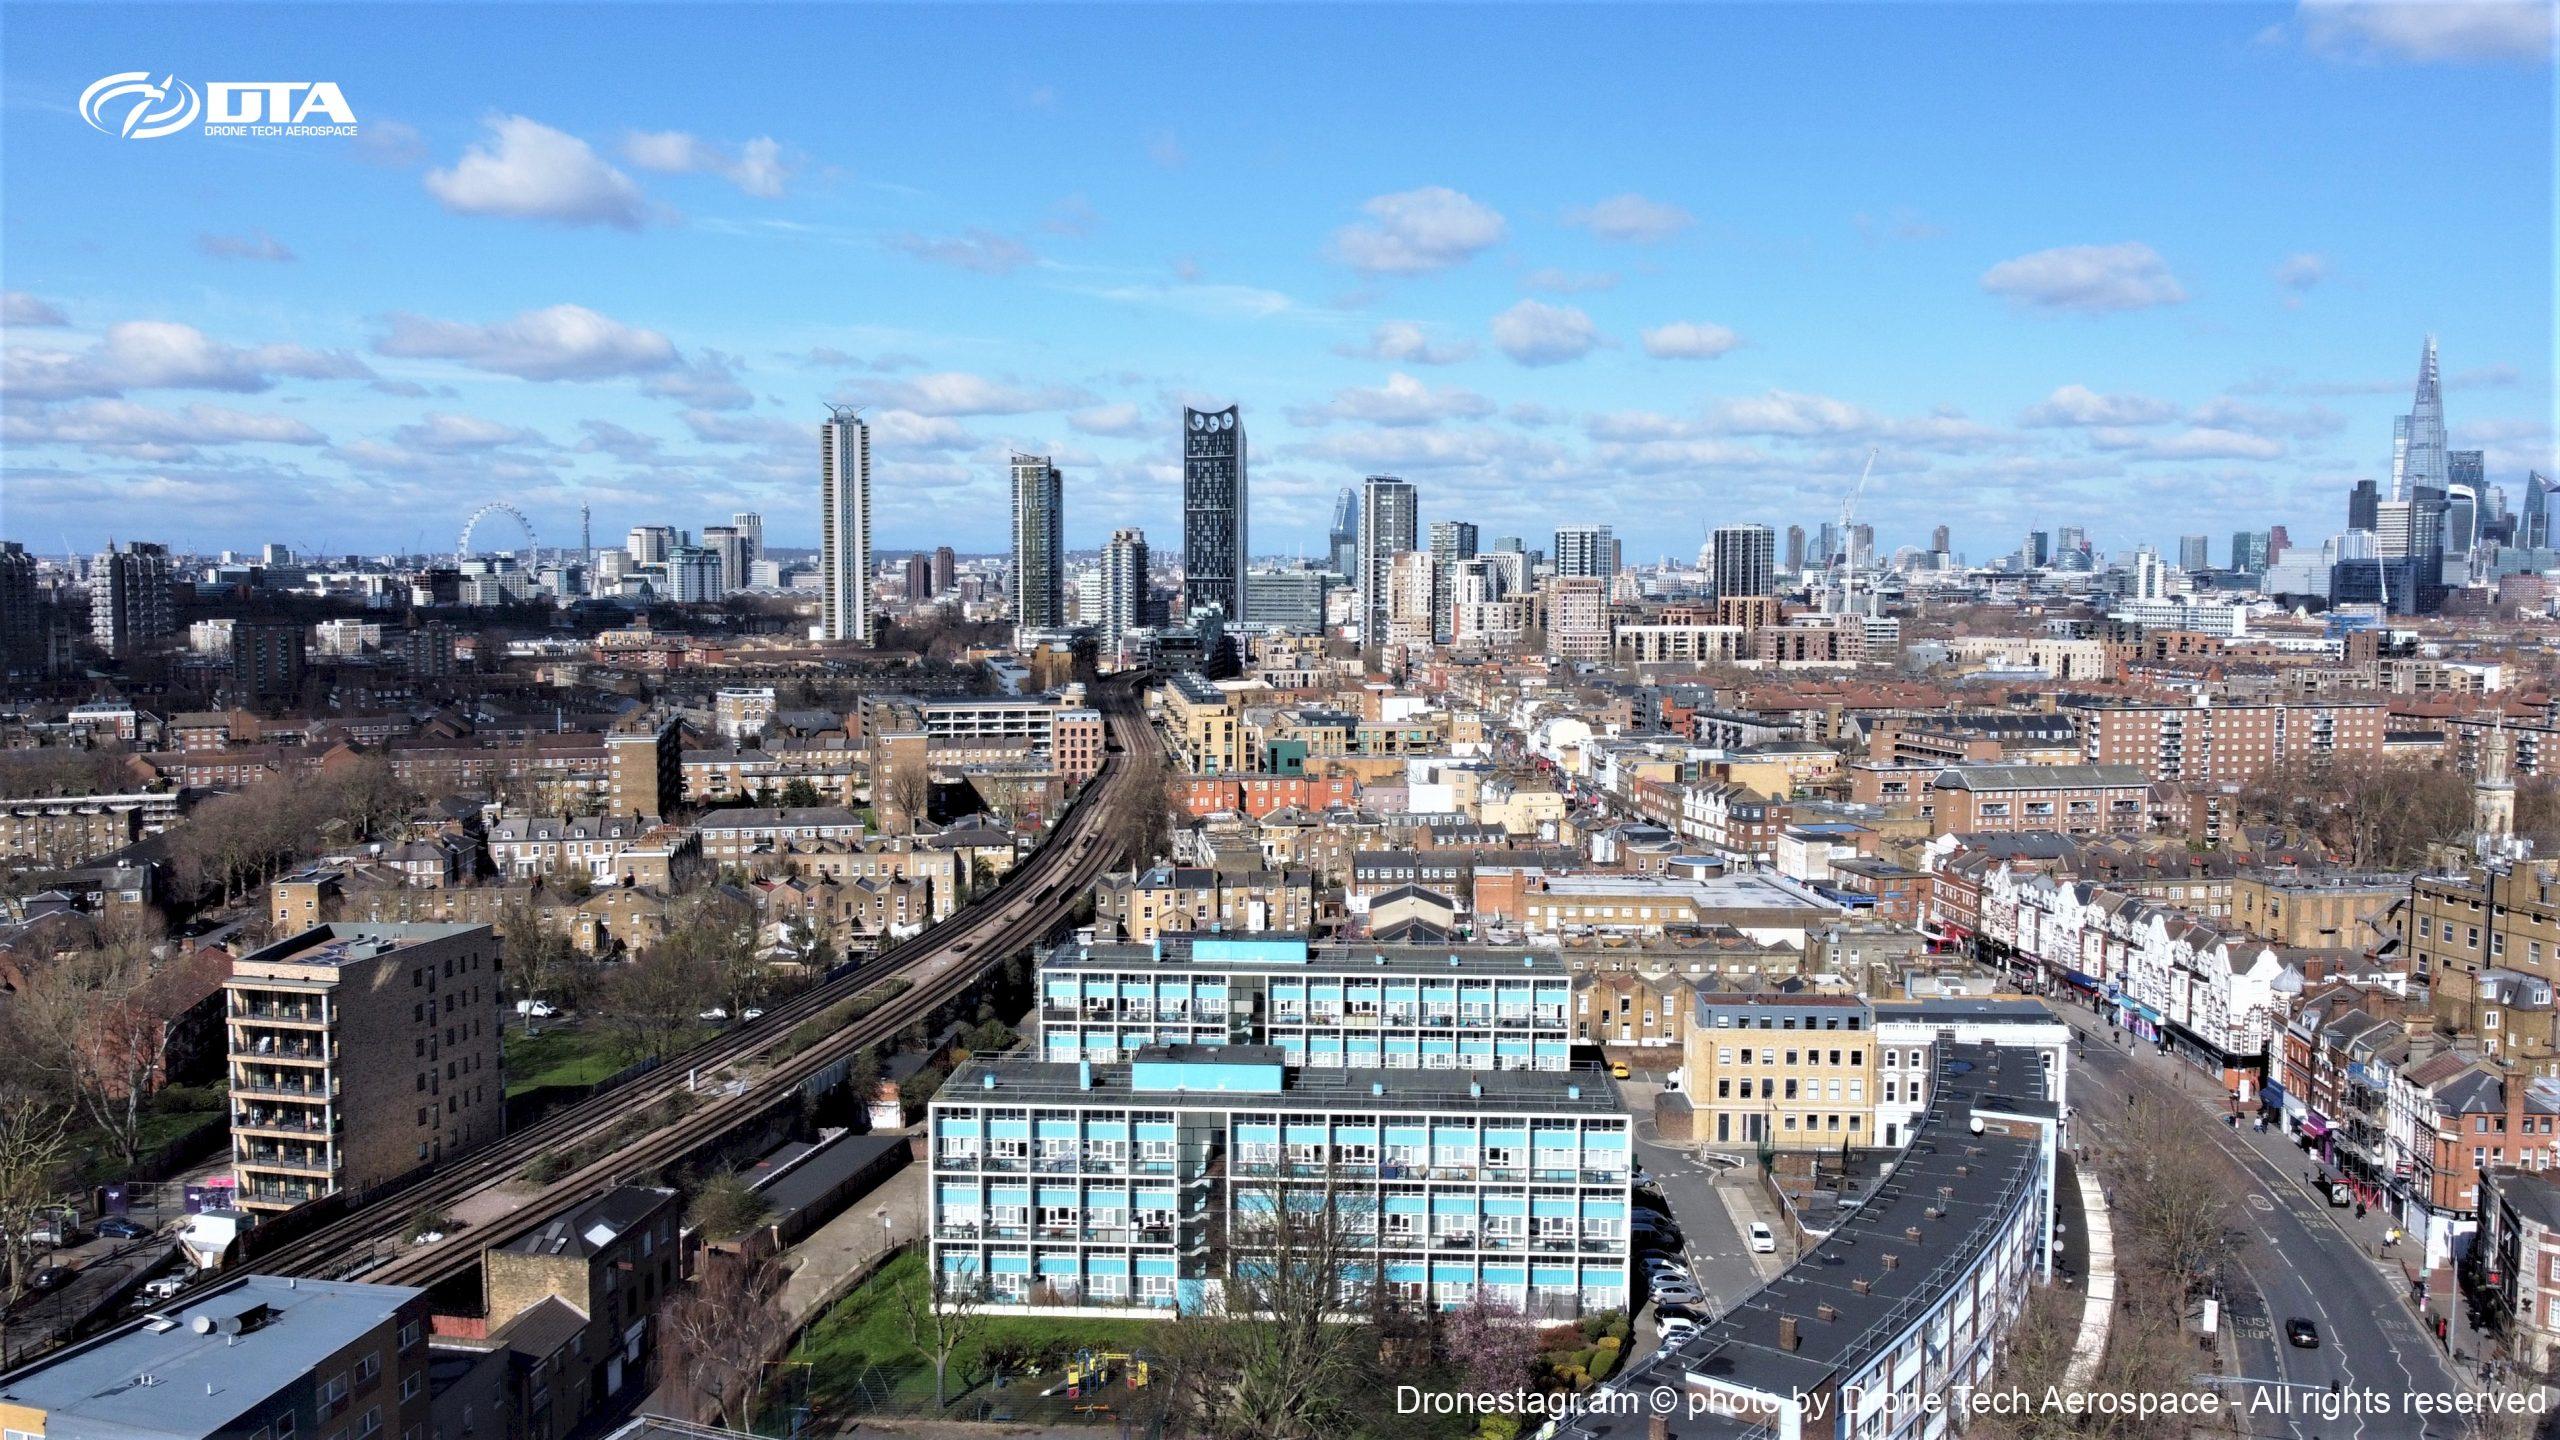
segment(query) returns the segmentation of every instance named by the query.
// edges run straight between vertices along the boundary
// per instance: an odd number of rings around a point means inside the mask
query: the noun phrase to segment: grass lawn
[[[896,1287],[922,1276],[925,1261],[913,1251],[895,1260],[812,1324],[791,1359],[811,1362],[812,1405],[819,1415],[839,1417],[887,1403],[898,1409],[932,1408],[932,1366],[909,1345]],[[956,1350],[949,1368],[948,1394],[956,1400],[982,1377],[980,1361],[988,1347],[1012,1345],[1034,1350],[1050,1344],[1115,1351],[1143,1350],[1160,1327],[1153,1321],[1003,1316],[979,1318],[976,1332]]]
[[[539,1035],[527,1036],[520,1021],[508,1024],[502,1035],[502,1051],[509,1096],[544,1086],[591,1086],[620,1071],[629,1063],[614,1047],[613,1039],[598,1027],[546,1025]]]

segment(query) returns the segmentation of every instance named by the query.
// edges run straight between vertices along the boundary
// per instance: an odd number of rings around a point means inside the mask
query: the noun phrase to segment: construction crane
[[[1854,527],[1854,513],[1866,487],[1879,452],[1876,447],[1871,447],[1857,482],[1844,499],[1839,526],[1841,553],[1841,602],[1843,614],[1855,610],[1856,564]]]

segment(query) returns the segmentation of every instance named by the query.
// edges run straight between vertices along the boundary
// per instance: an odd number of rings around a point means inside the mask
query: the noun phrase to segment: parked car
[[[141,1291],[144,1296],[156,1302],[173,1298],[185,1287],[188,1277],[182,1274],[156,1277],[145,1282]]]
[[[61,1248],[78,1243],[82,1238],[75,1223],[67,1217],[58,1214],[38,1219],[29,1233],[29,1241],[38,1247]]]
[[[1777,1249],[1774,1234],[1766,1223],[1754,1221],[1747,1226],[1747,1236],[1751,1252],[1759,1254],[1773,1254]]]
[[[124,1216],[108,1216],[101,1219],[95,1227],[96,1233],[103,1237],[118,1239],[139,1239],[154,1233],[151,1228]]]
[[[1659,1256],[1648,1256],[1642,1261],[1649,1280],[1674,1280],[1686,1283],[1693,1277],[1687,1266],[1675,1259]]]
[[[2285,1327],[2286,1338],[2289,1344],[2297,1348],[2312,1349],[2319,1348],[2320,1340],[2316,1325],[2309,1318],[2296,1316],[2287,1320]]]
[[[1613,1078],[1623,1080],[1631,1078],[1630,1066],[1623,1062],[1613,1062],[1610,1067],[1610,1071]]]
[[[725,1007],[714,1006],[698,1013],[697,1019],[704,1022],[724,1022],[729,1019],[729,1013]]]
[[[1659,1331],[1664,1347],[1676,1346],[1696,1334],[1700,1327],[1696,1320],[1676,1316],[1660,1319]]]
[[[27,1288],[34,1293],[47,1293],[62,1288],[71,1281],[75,1273],[70,1267],[54,1265],[40,1267],[31,1273],[27,1281]]]
[[[1664,1282],[1656,1285],[1651,1292],[1651,1298],[1656,1305],[1669,1304],[1685,1306],[1694,1306],[1703,1302],[1703,1293],[1691,1284]]]
[[[741,1018],[745,1021],[751,1022],[762,1018],[765,1012],[760,1008],[751,1007],[741,1011]]]
[[[553,1018],[559,1013],[556,1007],[549,1002],[538,999],[527,998],[518,1001],[516,1007],[517,1013],[521,1016],[532,1018]]]

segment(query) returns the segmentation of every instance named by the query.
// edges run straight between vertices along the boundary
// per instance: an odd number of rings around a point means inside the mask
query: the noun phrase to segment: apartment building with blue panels
[[[1146,943],[1069,943],[1046,956],[1039,975],[1041,1055],[1052,1062],[1124,1063],[1139,1048],[1163,1044],[1268,1044],[1280,1048],[1290,1065],[1343,1068],[1565,1071],[1570,1062],[1572,977],[1560,953],[1548,948],[1311,943],[1303,936],[1177,935]]]
[[[1603,1071],[1512,1069],[1462,1073],[1401,1068],[1300,1066],[1274,1044],[1143,1045],[1119,1063],[1006,1057],[972,1062],[953,1075],[929,1110],[932,1264],[997,1312],[1165,1314],[1219,1306],[1235,1256],[1249,1253],[1254,1218],[1282,1205],[1319,1208],[1356,1251],[1375,1257],[1355,1279],[1413,1305],[1460,1306],[1480,1289],[1535,1316],[1562,1318],[1623,1307],[1629,1298],[1629,1119]]]

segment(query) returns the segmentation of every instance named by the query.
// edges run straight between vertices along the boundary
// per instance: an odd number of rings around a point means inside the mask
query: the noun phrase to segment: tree
[[[161,1081],[170,1024],[201,995],[210,961],[155,960],[152,930],[140,926],[103,931],[96,947],[64,953],[26,979],[11,1011],[24,1063],[52,1079],[72,1106],[105,1137],[114,1154],[128,1165],[138,1157],[145,1100]]]
[[[795,777],[785,783],[780,792],[779,805],[789,808],[811,808],[823,805],[825,800],[815,786],[807,778]]]
[[[613,970],[602,989],[601,1006],[622,1054],[633,1059],[667,1055],[690,1028],[706,997],[718,993],[716,972],[708,968],[699,953],[687,947],[662,944]]]
[[[1104,832],[1119,846],[1124,860],[1134,865],[1149,865],[1164,855],[1169,846],[1174,789],[1179,772],[1169,757],[1134,777],[1129,791],[1112,814]]]
[[[33,1232],[40,1215],[63,1199],[72,1150],[67,1131],[69,1112],[32,1095],[14,1091],[0,1097],[0,1295],[6,1296],[0,1312],[13,1313],[26,1292],[34,1266]],[[0,1323],[0,1369],[14,1362],[8,1351],[8,1326]]]
[[[936,1411],[948,1407],[948,1369],[954,1353],[978,1332],[982,1318],[977,1308],[983,1292],[974,1272],[934,1271],[927,1263],[900,1281],[894,1292],[906,1340],[911,1349],[934,1368]]]
[[[706,1181],[688,1205],[687,1222],[707,1241],[731,1239],[756,1225],[769,1212],[769,1202],[736,1172],[723,1172]]]
[[[1539,1352],[1538,1330],[1519,1309],[1492,1298],[1480,1287],[1467,1304],[1443,1317],[1440,1332],[1442,1360],[1462,1377],[1464,1391],[1480,1394],[1505,1394],[1523,1385],[1529,1377],[1529,1366]]]
[[[564,1005],[573,1004],[584,992],[588,979],[588,961],[566,935],[544,924],[540,912],[529,898],[511,901],[501,913],[500,926],[503,937],[504,961],[512,992],[520,999],[541,999]]]
[[[749,1260],[718,1253],[707,1256],[701,1270],[689,1284],[676,1291],[661,1311],[659,1338],[663,1374],[694,1422],[753,1431],[768,1362],[789,1338],[790,1327],[779,1301],[785,1274],[768,1259]]]

